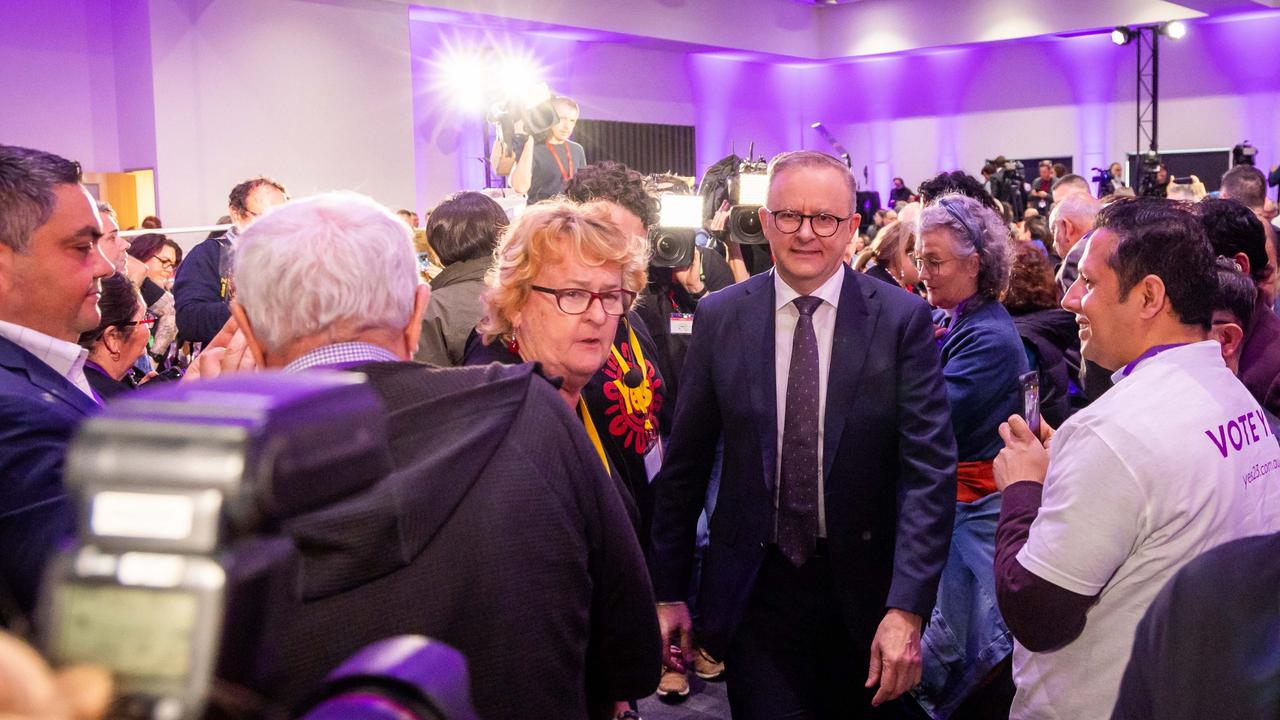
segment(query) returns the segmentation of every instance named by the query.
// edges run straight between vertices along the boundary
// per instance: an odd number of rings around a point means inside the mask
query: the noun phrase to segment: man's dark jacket
[[[950,544],[956,493],[956,449],[929,309],[920,298],[846,268],[837,312],[825,408],[823,461],[827,535],[831,570],[846,627],[864,653],[888,606],[929,617]],[[698,637],[712,654],[722,658],[744,611],[774,529],[777,434],[774,354],[775,298],[773,273],[765,273],[700,300],[669,449],[656,483],[651,569],[659,601],[681,601],[688,592],[698,516],[702,509],[718,436],[724,432],[723,472],[701,578]]]
[[[493,258],[485,257],[454,263],[447,267],[431,281],[431,297],[423,317],[419,348],[414,360],[442,367],[454,367],[462,365],[468,338],[485,311],[480,298],[485,288],[484,276]]]
[[[179,266],[174,279],[173,295],[175,300],[176,320],[180,342],[196,342],[207,344],[214,338],[230,318],[230,289],[224,286],[224,278],[229,277],[231,241],[224,236],[207,238],[194,247]]]
[[[78,423],[99,409],[91,398],[44,362],[6,338],[0,338],[0,589],[6,587],[22,611],[31,612],[45,564],[60,541],[74,533],[75,513],[62,481],[63,464],[69,440]]]
[[[661,649],[652,592],[639,546],[617,490],[606,475],[580,424],[553,388],[531,365],[437,369],[409,363],[371,363],[354,368],[366,374],[386,405],[395,472],[353,499],[285,522],[285,538],[241,554],[245,559],[234,576],[220,676],[282,702],[293,703],[347,657],[375,640],[415,632],[446,642],[467,655],[474,705],[483,719],[583,718],[603,700],[646,697],[657,686]]]
[[[1240,379],[1257,401],[1271,413],[1280,415],[1280,318],[1259,296],[1240,354]]]

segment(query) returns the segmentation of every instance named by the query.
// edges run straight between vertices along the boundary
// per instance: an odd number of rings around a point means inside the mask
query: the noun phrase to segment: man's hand
[[[686,291],[693,295],[697,295],[706,290],[705,285],[701,278],[702,270],[701,251],[695,246],[691,264],[684,268],[673,271],[673,278],[683,286]]]
[[[919,683],[922,675],[922,660],[920,651],[922,618],[918,615],[897,609],[890,609],[880,623],[872,643],[869,672],[865,685],[866,689],[880,685],[872,701],[874,707],[896,698]]]
[[[660,632],[663,639],[663,661],[666,666],[682,672],[693,662],[693,654],[691,642],[692,621],[687,605],[681,601],[676,603],[659,603],[657,609]],[[681,658],[671,657],[670,649],[673,645],[678,646],[681,651]]]
[[[249,350],[246,337],[239,329],[235,318],[233,315],[215,337],[192,361],[181,381],[193,381],[201,379],[212,379],[223,374],[256,370],[256,363],[252,354]]]
[[[1049,457],[1046,445],[1052,437],[1054,431],[1042,422],[1041,437],[1037,438],[1019,415],[1012,415],[1007,422],[1000,424],[999,433],[1005,445],[994,460],[993,467],[997,489],[1003,493],[1007,486],[1020,481],[1044,482],[1049,462]]]

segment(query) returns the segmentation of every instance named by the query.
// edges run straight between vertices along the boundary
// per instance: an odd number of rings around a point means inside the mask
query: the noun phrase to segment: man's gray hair
[[[263,215],[241,236],[235,250],[234,273],[237,302],[245,309],[257,336],[268,351],[279,352],[296,341],[333,332],[340,323],[349,331],[402,330],[408,325],[414,308],[416,289],[420,282],[411,231],[402,220],[368,197],[353,192],[333,192],[282,205]],[[331,336],[330,343],[345,339]]]
[[[1101,202],[1086,193],[1072,193],[1052,205],[1049,220],[1051,229],[1059,219],[1068,219],[1074,226],[1086,229],[1091,229],[1101,208]]]
[[[772,187],[775,177],[783,171],[804,168],[830,168],[840,173],[845,179],[848,184],[850,193],[850,212],[857,212],[858,208],[857,199],[857,182],[850,168],[837,158],[828,154],[816,151],[803,150],[784,152],[771,159],[767,168],[769,186]]]
[[[957,193],[942,196],[922,209],[918,222],[919,234],[942,228],[949,230],[963,257],[976,252],[980,258],[977,279],[977,292],[984,297],[994,299],[1007,287],[1009,278],[1009,228],[1000,216],[977,200]]]
[[[0,145],[0,243],[17,252],[24,252],[34,231],[50,219],[56,204],[55,187],[64,184],[76,184],[80,182],[80,168],[77,163],[47,152],[14,146]]]

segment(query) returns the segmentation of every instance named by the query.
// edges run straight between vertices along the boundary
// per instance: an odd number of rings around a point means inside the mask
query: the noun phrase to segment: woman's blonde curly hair
[[[622,265],[622,287],[638,294],[647,282],[647,268],[650,250],[647,238],[629,236],[612,221],[608,202],[575,203],[564,199],[531,205],[505,232],[494,252],[494,260],[485,276],[486,289],[481,297],[486,312],[476,327],[486,345],[496,338],[509,340],[513,334],[512,318],[523,308],[528,299],[531,285],[544,266],[557,263],[569,256],[593,268],[612,262]]]

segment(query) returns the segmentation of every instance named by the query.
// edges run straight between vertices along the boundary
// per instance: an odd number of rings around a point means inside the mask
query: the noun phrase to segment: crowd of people
[[[689,675],[724,680],[733,718],[1274,718],[1280,709],[1277,547],[1280,542],[1280,327],[1275,229],[1263,174],[1249,165],[1231,168],[1214,198],[1092,197],[1088,181],[1044,163],[1022,216],[966,172],[943,172],[911,190],[895,177],[894,204],[861,233],[856,181],[843,161],[815,151],[784,152],[769,161],[767,202],[757,210],[769,253],[749,274],[713,214],[685,266],[653,266],[649,239],[661,202],[648,178],[616,162],[587,163],[569,142],[577,107],[564,104],[549,142],[502,149],[532,202],[512,216],[484,192],[463,191],[443,199],[425,218],[426,244],[443,270],[424,281],[408,218],[350,191],[293,199],[280,181],[260,176],[235,185],[228,197],[229,228],[184,252],[163,234],[122,237],[113,211],[85,191],[75,162],[38,150],[0,145],[0,622],[15,632],[39,615],[41,572],[76,529],[76,509],[62,481],[68,443],[86,417],[165,382],[323,369],[360,373],[384,403],[393,471],[345,500],[289,518],[247,571],[231,575],[218,679],[274,707],[292,707],[351,652],[390,635],[421,633],[458,647],[470,664],[472,699],[480,718],[639,718],[636,701],[655,693],[673,702],[690,694]],[[540,178],[530,163],[560,151],[561,175]]]

